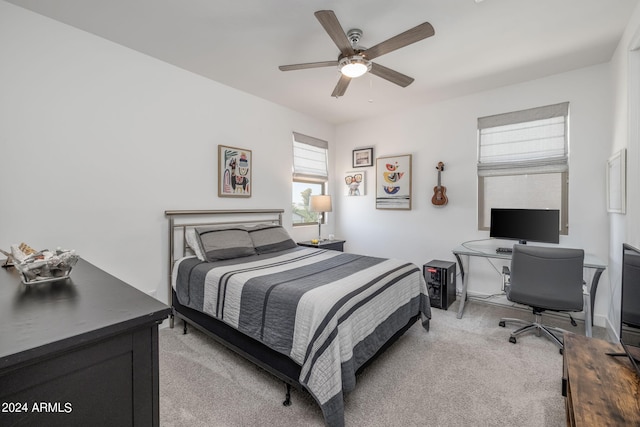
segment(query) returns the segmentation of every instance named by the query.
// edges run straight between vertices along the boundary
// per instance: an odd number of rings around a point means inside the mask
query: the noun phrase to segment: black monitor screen
[[[559,230],[560,226],[559,217],[559,210],[535,209],[521,209],[491,208],[490,237],[506,239],[518,240],[523,243],[530,241],[550,243],[559,243]]]
[[[640,376],[640,369],[638,366],[640,359],[640,250],[627,244],[623,244],[622,272],[621,289],[622,296],[621,305],[620,341],[638,373]]]

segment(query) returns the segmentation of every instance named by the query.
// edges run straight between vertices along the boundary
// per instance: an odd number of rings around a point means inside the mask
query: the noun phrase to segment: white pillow
[[[206,260],[201,248],[197,237],[195,228],[187,228],[186,233],[186,240],[187,244],[191,249],[199,260],[204,261]]]

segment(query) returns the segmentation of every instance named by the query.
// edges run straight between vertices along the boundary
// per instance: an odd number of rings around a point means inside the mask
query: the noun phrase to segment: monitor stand
[[[634,347],[630,347],[624,343],[620,343],[625,351],[623,352],[607,352],[606,355],[614,357],[628,357],[634,360],[636,364],[640,364],[640,350]]]
[[[615,353],[611,352],[607,352],[606,355],[613,357],[630,357],[634,359],[637,363],[640,363],[640,359],[638,357],[631,355],[630,355],[624,352]]]

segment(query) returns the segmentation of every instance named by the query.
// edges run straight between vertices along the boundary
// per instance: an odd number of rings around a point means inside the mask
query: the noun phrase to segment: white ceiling
[[[427,0],[18,0],[6,0],[18,5],[232,87],[332,123],[342,123],[397,111],[412,105],[427,103],[528,80],[609,61],[632,12],[640,0]],[[344,30],[359,28],[365,31],[360,45],[370,47],[425,21],[431,22],[435,30],[434,36],[378,58],[374,61],[416,79],[409,87],[402,88],[370,74],[352,81],[345,95],[337,100],[330,95],[338,79],[338,69],[324,68],[282,72],[279,65],[332,60],[337,59],[339,51],[312,13],[323,9],[334,10]]]

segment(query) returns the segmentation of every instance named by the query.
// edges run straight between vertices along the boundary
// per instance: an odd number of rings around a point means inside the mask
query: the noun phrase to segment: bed
[[[344,394],[355,387],[356,375],[417,321],[428,331],[431,314],[426,284],[420,270],[416,265],[400,260],[379,258],[322,249],[297,246],[282,226],[282,209],[207,211],[203,210],[165,211],[169,224],[169,296],[172,308],[171,328],[175,317],[183,319],[185,334],[189,323],[281,379],[286,385],[285,405],[290,404],[290,386],[308,391],[321,407],[325,423],[330,426],[344,426]]]

